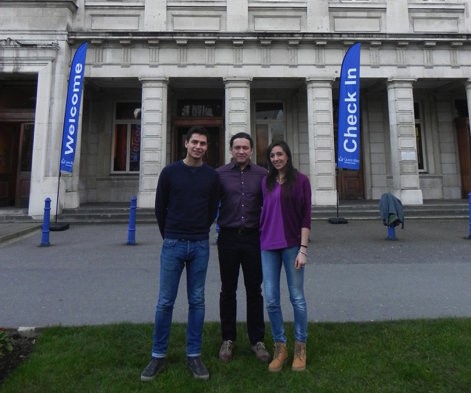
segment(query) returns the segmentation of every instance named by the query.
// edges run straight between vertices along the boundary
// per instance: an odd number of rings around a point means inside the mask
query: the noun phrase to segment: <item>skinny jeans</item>
[[[290,301],[292,305],[294,314],[294,333],[296,341],[306,342],[307,338],[307,308],[304,293],[304,268],[296,269],[294,263],[299,249],[299,245],[294,247],[274,250],[262,250],[261,252],[263,275],[263,281],[265,301],[267,311],[270,321],[272,334],[274,342],[286,342],[287,340],[285,333],[283,317],[280,301],[280,283],[281,269],[283,265],[286,274],[287,284],[289,292]]]

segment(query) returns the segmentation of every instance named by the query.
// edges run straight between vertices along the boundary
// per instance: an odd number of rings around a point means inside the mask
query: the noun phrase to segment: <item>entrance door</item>
[[[342,169],[338,170],[337,179],[337,187],[339,194],[339,199],[344,200],[357,200],[364,199],[364,192],[363,171],[361,165],[359,171],[346,170]]]
[[[208,149],[203,161],[214,168],[224,164],[224,152],[223,148],[224,144],[223,119],[217,119],[196,120],[182,119],[174,119],[174,134],[172,154],[172,161],[176,161],[182,159],[186,156],[185,141],[185,137],[189,129],[194,126],[201,126],[207,129],[209,134]]]
[[[15,202],[15,194],[16,174],[17,162],[18,140],[17,124],[13,123],[0,123],[0,206],[14,206]]]
[[[469,118],[459,118],[455,120],[457,132],[458,146],[459,152],[460,168],[462,188],[462,197],[466,199],[471,191],[471,141],[469,125]]]
[[[283,130],[279,124],[261,123],[257,121],[256,128],[256,162],[257,164],[266,168],[268,167],[267,156],[267,149],[270,144],[274,141],[280,141],[285,140],[285,135]]]
[[[33,123],[0,122],[0,206],[6,206],[27,207],[29,199],[31,171],[33,135]]]
[[[337,177],[336,175],[338,195],[340,200],[360,200],[364,199],[364,188],[363,165],[363,154],[360,148],[360,167],[358,171],[342,169],[337,169]],[[333,104],[334,112],[334,143],[336,147],[336,159],[337,161],[338,131],[338,125],[337,121],[338,115],[338,102],[336,99]]]
[[[19,147],[19,156],[17,168],[17,177],[16,186],[15,205],[18,207],[27,207],[29,203],[29,200],[31,177],[32,155],[34,123],[23,123],[20,128]]]

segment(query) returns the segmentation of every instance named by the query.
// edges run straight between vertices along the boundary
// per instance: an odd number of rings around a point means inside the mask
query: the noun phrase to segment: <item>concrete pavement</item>
[[[309,263],[305,270],[305,288],[310,321],[364,321],[421,318],[456,317],[471,317],[471,240],[468,239],[468,220],[456,219],[452,220],[406,220],[405,228],[396,230],[397,241],[386,241],[387,230],[380,221],[352,221],[344,225],[336,225],[325,222],[314,222],[311,235]],[[0,238],[6,233],[14,231],[14,225],[30,226],[29,231],[0,243],[0,327],[106,324],[120,322],[153,322],[158,283],[158,263],[161,241],[156,224],[137,224],[135,246],[127,245],[127,224],[71,225],[67,231],[50,233],[50,247],[40,247],[41,233],[39,226],[31,229],[31,224],[1,223]],[[219,320],[219,274],[216,248],[212,239],[206,290],[206,321]],[[174,321],[185,321],[187,314],[185,279],[183,274],[174,314]],[[282,272],[282,300],[285,319],[292,320],[292,312]],[[245,294],[240,280],[238,299],[238,320],[245,320]]]

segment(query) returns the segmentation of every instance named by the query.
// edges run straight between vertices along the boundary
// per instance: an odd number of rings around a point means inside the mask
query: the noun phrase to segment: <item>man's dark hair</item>
[[[206,136],[206,137],[209,141],[209,134],[206,128],[201,126],[194,126],[189,129],[185,137],[185,141],[189,142],[193,134],[198,134]]]
[[[245,132],[239,132],[231,137],[230,142],[230,147],[232,148],[234,140],[238,138],[243,138],[249,140],[250,144],[250,147],[253,148],[253,140],[250,134],[249,134]]]

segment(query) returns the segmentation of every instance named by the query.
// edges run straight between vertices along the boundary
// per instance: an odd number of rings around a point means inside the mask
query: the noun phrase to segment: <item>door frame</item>
[[[32,158],[34,135],[34,122],[22,122],[20,125],[20,130],[18,150],[18,158],[15,191],[15,206],[20,207],[28,207],[29,201],[31,179],[32,163]],[[25,144],[29,141],[25,140],[26,132],[31,132],[29,145]],[[23,160],[27,160],[28,170],[22,170]],[[26,130],[28,126],[30,126],[31,130]]]
[[[170,161],[174,162],[182,158],[180,154],[183,148],[183,138],[186,132],[179,132],[183,128],[187,129],[194,126],[200,126],[209,129],[214,128],[218,129],[217,133],[218,133],[216,142],[210,135],[209,144],[216,144],[217,153],[219,158],[216,163],[211,165],[216,167],[224,164],[224,120],[222,117],[214,118],[216,117],[206,118],[174,118],[172,122],[171,149],[171,154]]]
[[[10,130],[6,132],[10,132],[8,151],[9,149],[9,164],[8,162],[9,171],[4,179],[8,184],[7,188],[8,192],[7,196],[8,200],[4,206],[27,207],[29,202],[32,161],[29,165],[29,171],[21,171],[22,159],[22,154],[28,154],[27,160],[30,162],[32,157],[34,133],[34,121],[2,121],[0,118],[0,124],[4,124],[9,126]],[[23,146],[26,125],[31,127],[31,142],[27,152],[23,152]]]
[[[469,125],[469,118],[455,118],[455,126],[457,135],[458,145],[458,151],[460,167],[461,187],[461,191],[462,197],[466,199],[471,191],[471,137]]]

